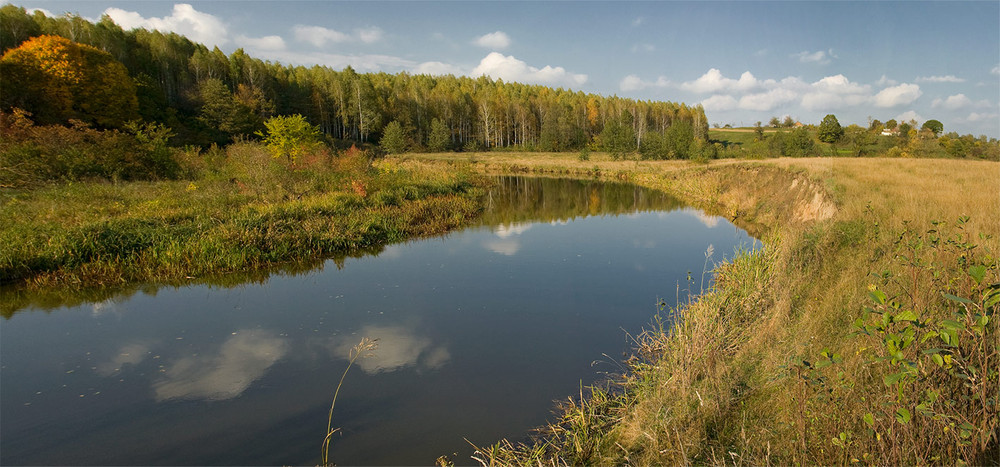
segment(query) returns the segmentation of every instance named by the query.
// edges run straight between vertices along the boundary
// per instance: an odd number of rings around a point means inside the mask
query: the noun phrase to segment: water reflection
[[[129,365],[134,366],[140,364],[151,352],[151,344],[145,343],[133,342],[123,346],[107,361],[98,365],[96,371],[103,376],[110,376],[119,373],[125,365]]]
[[[153,383],[153,387],[156,400],[185,399],[221,400],[229,399],[239,396],[256,380],[263,376],[270,367],[288,353],[289,345],[283,338],[270,331],[258,330],[240,330],[226,340],[214,354],[204,355],[193,355],[181,358],[168,367],[163,378]]]
[[[368,374],[394,371],[414,365],[420,370],[434,370],[443,366],[450,360],[451,355],[445,346],[435,343],[429,338],[416,335],[412,330],[399,326],[388,326],[366,325],[355,335],[378,339],[377,348],[370,356],[358,359],[355,364]],[[351,350],[360,338],[342,338],[333,345],[333,356],[337,358],[349,359]]]

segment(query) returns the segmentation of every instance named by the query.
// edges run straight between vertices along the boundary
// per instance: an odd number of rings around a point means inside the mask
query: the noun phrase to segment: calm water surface
[[[713,261],[732,254],[738,244],[750,249],[760,245],[722,218],[705,215],[661,194],[619,184],[543,179],[504,178],[491,200],[483,226],[436,238],[389,246],[375,256],[331,260],[307,271],[281,273],[235,286],[208,285],[156,288],[87,305],[21,309],[0,324],[0,464],[304,465],[318,463],[329,405],[351,348],[364,336],[380,339],[373,357],[360,359],[348,375],[334,412],[334,425],[343,428],[332,441],[331,459],[339,464],[429,464],[444,453],[460,464],[471,463],[468,440],[484,447],[503,437],[519,438],[548,419],[554,403],[613,372],[630,347],[627,337],[650,324],[658,297],[674,304],[676,288],[687,289],[689,271],[698,290],[707,247],[714,247]]]

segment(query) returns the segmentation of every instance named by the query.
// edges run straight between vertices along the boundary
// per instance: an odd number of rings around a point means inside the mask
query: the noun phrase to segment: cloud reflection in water
[[[156,400],[185,399],[223,400],[239,396],[256,380],[263,376],[270,367],[288,353],[289,347],[287,342],[270,331],[260,330],[241,330],[224,342],[216,354],[212,355],[183,357],[165,370],[165,378],[153,384]]]
[[[418,369],[429,370],[440,368],[450,360],[450,352],[442,345],[435,345],[430,338],[415,335],[412,331],[400,326],[377,326],[369,325],[362,328],[356,335],[364,336],[378,340],[376,350],[368,357],[358,359],[355,364],[367,373],[372,374],[395,371],[410,366],[417,365]],[[351,348],[358,343],[353,337],[349,340],[339,340],[331,349],[335,357],[348,359]]]

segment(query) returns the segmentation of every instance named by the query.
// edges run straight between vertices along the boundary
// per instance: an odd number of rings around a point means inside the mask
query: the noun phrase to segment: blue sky
[[[106,13],[126,29],[137,27],[174,31],[229,53],[239,47],[256,57],[288,64],[304,65],[323,64],[339,70],[349,64],[359,71],[478,75],[633,98],[703,104],[710,123],[746,125],[788,115],[805,123],[818,123],[827,113],[835,114],[842,124],[867,124],[868,118],[943,122],[946,131],[1000,136],[1000,2],[364,2],[220,1],[181,3],[156,1],[104,2],[85,1],[59,2],[34,1],[19,5],[57,15],[70,12],[95,20]]]

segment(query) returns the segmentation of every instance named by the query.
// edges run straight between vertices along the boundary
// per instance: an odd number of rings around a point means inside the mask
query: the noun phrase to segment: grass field
[[[473,155],[470,167],[485,171],[549,172],[619,178],[670,192],[698,206],[728,217],[766,241],[763,252],[741,255],[717,268],[717,286],[681,309],[662,309],[663,324],[640,336],[628,371],[612,383],[563,404],[559,418],[528,443],[505,441],[479,449],[477,456],[484,464],[784,464],[865,464],[986,463],[997,456],[1000,350],[995,313],[1000,294],[997,257],[1000,204],[1000,163],[931,159],[775,159],[756,162],[714,161],[705,166],[681,162],[614,162],[597,153],[588,161],[577,161],[573,155]],[[469,156],[418,155],[412,157],[456,164]]]

